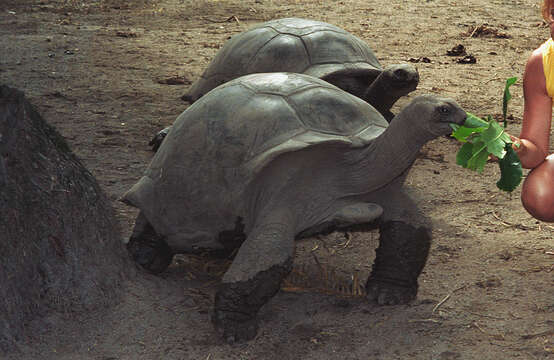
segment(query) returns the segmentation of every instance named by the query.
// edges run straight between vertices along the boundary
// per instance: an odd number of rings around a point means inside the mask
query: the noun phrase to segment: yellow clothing
[[[543,68],[546,81],[546,87],[548,95],[552,98],[554,98],[554,42],[552,38],[551,38],[541,45],[542,52]]]

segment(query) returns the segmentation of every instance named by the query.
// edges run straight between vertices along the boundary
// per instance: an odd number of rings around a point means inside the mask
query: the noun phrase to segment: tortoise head
[[[467,117],[466,113],[453,99],[436,97],[431,95],[422,95],[417,97],[407,106],[406,106],[398,116],[403,118],[407,118],[403,126],[405,126],[413,130],[414,134],[421,134],[429,140],[443,135],[447,135],[452,132],[451,123],[462,125]]]
[[[383,72],[383,82],[388,88],[389,95],[399,98],[408,94],[416,89],[419,83],[419,74],[417,68],[410,64],[396,64],[387,67]]]

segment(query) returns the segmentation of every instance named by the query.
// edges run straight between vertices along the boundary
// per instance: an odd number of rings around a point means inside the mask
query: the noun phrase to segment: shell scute
[[[282,71],[301,72],[310,66],[310,57],[304,44],[301,38],[293,35],[283,34],[279,34],[261,47],[257,53],[251,60],[246,70],[246,73],[263,72],[278,72]]]
[[[201,77],[207,79],[218,76],[225,77],[230,79],[235,77],[230,75],[237,73],[246,74],[248,67],[252,60],[264,45],[268,44],[273,39],[280,34],[273,29],[268,27],[260,27],[234,36],[220,49],[208,67],[204,72]]]

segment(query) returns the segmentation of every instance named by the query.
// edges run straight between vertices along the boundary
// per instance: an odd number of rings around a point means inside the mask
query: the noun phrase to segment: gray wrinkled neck
[[[386,82],[383,81],[384,73],[382,73],[374,80],[365,93],[363,97],[364,100],[375,107],[380,113],[384,113],[390,110],[399,97],[395,94],[391,94],[391,89],[389,89],[385,86]]]
[[[410,123],[409,119],[402,119],[402,112],[392,121],[387,129],[380,136],[370,143],[367,147],[350,151],[347,160],[349,164],[351,183],[348,185],[357,193],[362,193],[375,190],[376,183],[381,186],[392,181],[409,169],[417,157],[419,151],[424,144],[428,141],[427,137],[420,134],[417,128],[405,125]]]

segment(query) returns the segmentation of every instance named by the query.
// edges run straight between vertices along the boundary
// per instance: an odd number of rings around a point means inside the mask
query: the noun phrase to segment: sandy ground
[[[215,285],[228,264],[221,261],[180,255],[166,273],[156,277],[142,273],[126,286],[123,302],[91,313],[55,314],[30,326],[36,330],[9,359],[378,359],[545,359],[554,357],[554,225],[533,220],[520,205],[519,189],[508,195],[494,187],[500,173],[496,164],[488,164],[483,174],[473,173],[454,164],[459,144],[448,138],[439,138],[424,147],[408,178],[410,190],[434,225],[432,252],[421,278],[418,299],[409,305],[380,307],[365,301],[363,297],[319,287],[315,281],[321,273],[336,274],[338,283],[354,276],[365,279],[369,273],[378,236],[375,232],[333,234],[299,242],[294,276],[260,312],[261,324],[257,339],[245,344],[230,346],[217,337],[208,319]],[[265,20],[293,16],[325,21],[344,28],[369,43],[383,65],[412,61],[419,69],[421,80],[418,90],[395,106],[398,110],[415,95],[428,93],[455,98],[468,112],[500,118],[502,91],[506,77],[521,77],[528,54],[549,36],[539,14],[539,0],[453,0],[295,1],[250,0],[242,1],[192,0],[122,1],[1,0],[0,4],[0,82],[23,90],[48,122],[56,126],[113,201],[127,238],[137,212],[116,201],[141,175],[153,155],[147,144],[154,132],[171,123],[188,105],[179,99],[229,37]],[[508,130],[517,135],[522,121],[522,80],[513,85]],[[460,44],[478,60],[473,65],[456,62],[463,57],[447,56],[447,51]],[[62,319],[68,319],[62,330],[52,327]],[[317,268],[314,258],[326,266]]]

